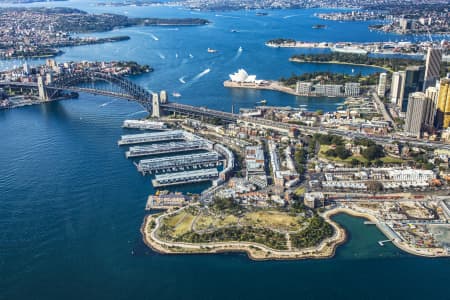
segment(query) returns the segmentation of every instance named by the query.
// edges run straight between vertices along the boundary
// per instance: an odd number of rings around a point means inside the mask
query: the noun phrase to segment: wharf
[[[153,187],[157,187],[174,185],[178,185],[190,183],[195,183],[199,182],[208,181],[218,177],[218,170],[214,168],[209,169],[205,169],[190,171],[172,173],[159,175],[156,175],[154,180],[152,180]]]
[[[150,130],[163,130],[167,129],[166,125],[162,122],[151,121],[147,120],[125,120],[123,123],[122,127],[125,128],[133,129]]]
[[[118,142],[118,146],[125,145],[138,144],[143,143],[162,142],[167,141],[180,140],[185,139],[185,133],[180,130],[176,130],[172,131],[162,132],[147,133],[139,134],[125,135],[121,136],[121,138]]]
[[[126,158],[138,157],[143,156],[149,156],[161,154],[167,154],[172,153],[193,151],[202,150],[208,150],[212,148],[212,143],[208,142],[204,140],[198,140],[194,141],[186,141],[172,142],[159,144],[155,144],[144,146],[134,146],[129,148],[129,151],[125,151]]]
[[[219,154],[216,152],[209,152],[205,153],[202,153],[183,155],[165,157],[148,159],[144,160],[140,160],[137,166],[138,171],[144,175],[147,173],[151,174],[152,173],[165,172],[182,171],[186,169],[206,167],[212,167],[216,166],[219,162]]]

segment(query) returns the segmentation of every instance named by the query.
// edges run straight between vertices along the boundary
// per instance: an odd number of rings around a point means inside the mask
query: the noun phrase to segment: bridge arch
[[[138,102],[150,112],[152,109],[152,94],[148,91],[124,77],[108,73],[92,71],[83,71],[81,72],[74,72],[60,75],[51,82],[45,86],[47,94],[50,99],[55,97],[58,91],[65,90],[77,92],[83,92],[121,98]],[[93,88],[82,87],[80,84],[100,81],[109,83],[113,86],[104,87],[100,86]]]

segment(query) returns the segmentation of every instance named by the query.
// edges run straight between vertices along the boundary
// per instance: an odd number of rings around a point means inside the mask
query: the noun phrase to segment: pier
[[[184,171],[184,170],[193,168],[195,169],[205,167],[215,167],[219,162],[219,154],[216,152],[207,152],[209,153],[204,153],[184,155],[173,156],[167,157],[142,160],[137,164],[138,171],[145,175],[146,173],[150,174],[154,173],[163,172]]]
[[[160,187],[164,186],[177,185],[207,181],[211,180],[218,177],[218,171],[214,167],[210,169],[205,169],[190,171],[172,173],[166,174],[156,175],[154,180],[152,182],[153,187]]]
[[[180,140],[185,139],[185,132],[178,130],[173,130],[175,131],[161,132],[147,133],[139,134],[125,135],[121,136],[121,138],[118,142],[118,146],[125,145],[138,144],[143,143],[162,142],[167,141]]]
[[[389,239],[387,240],[378,241],[378,243],[380,246],[384,246],[384,244],[388,242],[392,242],[393,241]]]
[[[125,154],[127,159],[128,158],[144,156],[149,156],[161,154],[165,154],[183,152],[202,150],[208,150],[212,148],[212,143],[208,142],[204,140],[195,140],[193,141],[182,141],[165,143],[159,144],[155,144],[144,146],[136,146],[130,147],[128,151]]]

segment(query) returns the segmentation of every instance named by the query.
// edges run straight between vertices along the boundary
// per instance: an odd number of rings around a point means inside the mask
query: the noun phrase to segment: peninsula
[[[204,19],[190,18],[181,19],[143,18],[135,18],[114,14],[90,14],[78,9],[68,8],[0,8],[0,29],[0,59],[15,58],[50,57],[63,53],[59,48],[64,47],[124,41],[128,40],[129,36],[116,36],[99,38],[95,37],[82,37],[72,36],[72,33],[87,33],[109,31],[115,28],[135,26],[182,26],[205,25],[210,22]]]

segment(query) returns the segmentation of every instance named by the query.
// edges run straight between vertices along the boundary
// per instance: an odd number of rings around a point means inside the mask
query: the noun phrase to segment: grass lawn
[[[233,225],[237,225],[238,219],[236,216],[232,215],[228,215],[223,218],[217,217],[219,216],[205,215],[207,216],[203,215],[196,219],[196,227],[195,225],[196,230],[202,230],[207,229],[211,227],[219,228],[220,227],[225,227]]]
[[[294,193],[297,196],[302,196],[304,195],[306,190],[305,187],[300,187],[296,189]]]
[[[358,155],[353,155],[343,160],[338,157],[333,157],[325,155],[326,151],[330,149],[330,145],[321,145],[320,148],[319,154],[319,158],[325,159],[331,161],[341,163],[346,163],[350,164],[353,159],[359,160],[358,161],[363,164],[368,162],[368,160],[362,156]],[[389,164],[401,164],[405,162],[405,160],[398,158],[390,156],[386,156],[382,158],[379,159],[384,163]]]
[[[321,145],[320,147],[319,154],[319,158],[327,159],[327,160],[335,162],[346,163],[350,164],[353,159],[355,159],[359,161],[361,163],[366,163],[368,160],[361,156],[357,155],[353,155],[343,160],[338,157],[334,157],[328,156],[324,153],[330,149],[330,146],[328,145]]]
[[[180,220],[184,218],[187,213],[184,210],[179,213],[175,215],[168,218],[164,218],[164,223],[169,226],[171,227],[175,227]]]
[[[387,164],[401,164],[406,162],[407,161],[403,159],[390,156],[385,156],[387,157],[380,158],[380,160]]]
[[[178,224],[175,228],[174,231],[174,237],[180,236],[181,235],[190,231],[192,223],[195,217],[196,216],[194,216],[190,214],[186,214],[184,217]]]
[[[267,228],[271,228],[281,230],[296,231],[302,228],[301,222],[301,218],[293,216],[283,212],[273,211],[259,211],[246,214],[241,223],[251,226],[262,226]]]

